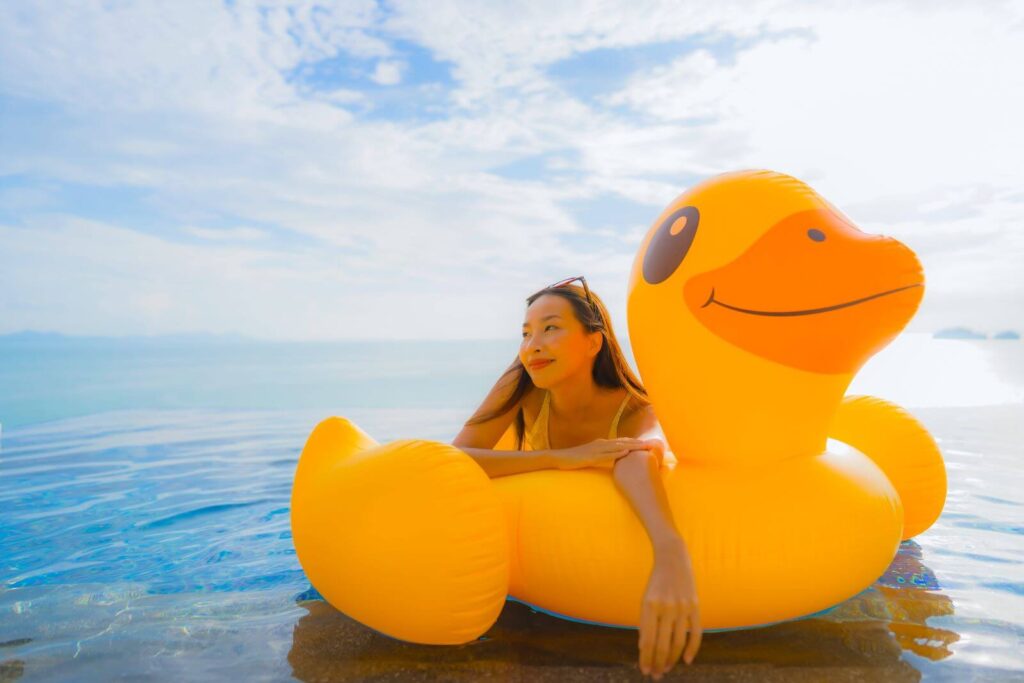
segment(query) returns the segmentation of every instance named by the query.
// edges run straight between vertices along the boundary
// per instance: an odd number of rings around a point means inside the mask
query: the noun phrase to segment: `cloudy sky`
[[[768,168],[798,176],[836,204],[866,231],[896,236],[916,251],[925,266],[929,290],[911,332],[964,323],[989,333],[1024,323],[1024,2],[551,2],[334,2],[35,2],[0,2],[0,333],[28,329],[103,335],[209,332],[286,339],[405,338],[498,338],[518,336],[527,294],[552,281],[583,273],[604,298],[624,336],[626,280],[640,239],[663,208],[681,191],[709,175],[745,168]]]

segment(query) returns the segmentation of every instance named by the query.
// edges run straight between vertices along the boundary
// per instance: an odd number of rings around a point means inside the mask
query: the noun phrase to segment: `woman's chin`
[[[530,376],[533,383],[536,387],[544,389],[548,388],[551,384],[550,378],[545,377],[543,373],[538,373]]]
[[[537,370],[528,373],[534,385],[540,388],[549,388],[558,378],[551,376],[550,370],[551,362],[549,364]]]

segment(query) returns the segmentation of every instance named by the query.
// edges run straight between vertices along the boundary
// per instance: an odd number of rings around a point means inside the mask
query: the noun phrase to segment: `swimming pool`
[[[318,600],[296,560],[289,533],[288,504],[295,462],[306,435],[321,415],[307,412],[119,411],[5,430],[0,453],[0,669],[3,679],[68,680],[233,678],[247,680],[295,680],[386,676],[472,678],[489,675],[591,679],[635,672],[636,632],[566,622],[510,601],[497,624],[478,641],[449,649],[403,643],[368,630]],[[696,667],[784,680],[792,669],[838,674],[840,669],[873,676],[944,679],[1024,677],[1024,485],[1024,422],[1020,405],[930,409],[914,411],[939,439],[949,466],[950,494],[944,513],[932,529],[904,545],[889,571],[870,588],[821,617],[756,630],[706,635]],[[348,416],[383,441],[412,435],[443,440],[456,430],[462,411],[417,409],[350,412]]]

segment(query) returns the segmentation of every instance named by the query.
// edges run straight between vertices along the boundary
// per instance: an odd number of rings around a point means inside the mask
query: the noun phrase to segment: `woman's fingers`
[[[652,446],[641,440],[625,438],[621,438],[609,442],[609,446],[618,452],[623,450],[627,452],[643,450],[652,450]]]
[[[671,648],[666,669],[668,669],[675,665],[678,661],[686,643],[686,637],[689,626],[689,615],[685,610],[679,614],[675,621],[673,627]]]
[[[641,610],[640,633],[638,647],[640,651],[639,663],[642,673],[646,675],[651,673],[652,664],[655,642],[657,622],[657,616],[652,606],[645,600]]]
[[[688,665],[693,662],[701,644],[702,630],[700,623],[699,611],[696,606],[674,610],[669,607],[660,608],[645,604],[641,618],[640,657],[640,669],[646,675],[651,675],[657,680],[672,669],[678,662],[681,656]]]
[[[668,657],[670,653],[671,645],[675,623],[679,621],[678,616],[672,611],[666,610],[659,615],[655,649],[652,670],[655,678],[660,678],[671,666]]]
[[[695,604],[691,609],[689,617],[690,627],[690,637],[685,650],[684,659],[689,665],[695,657],[700,646],[702,638],[702,627],[700,623],[700,619],[698,607]]]

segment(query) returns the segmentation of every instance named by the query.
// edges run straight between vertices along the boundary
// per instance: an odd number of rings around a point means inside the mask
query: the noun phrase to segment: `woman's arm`
[[[613,477],[618,488],[627,498],[643,524],[654,549],[654,564],[644,593],[639,626],[640,669],[645,674],[652,674],[657,680],[673,667],[682,654],[687,664],[692,662],[701,643],[702,633],[693,572],[688,550],[684,540],[675,525],[670,506],[661,478],[659,454],[657,450],[633,451],[615,463]],[[636,433],[642,438],[651,438],[657,423],[652,409],[649,405],[626,426],[627,433]]]
[[[675,527],[655,456],[651,451],[632,451],[616,463],[613,474],[616,484],[625,495],[642,521],[654,547],[654,564],[644,593],[639,624],[639,665],[642,672],[658,679],[675,665],[681,654],[688,665],[692,662],[700,646],[702,635],[695,581],[689,553],[684,540]]]
[[[513,420],[520,410],[526,396],[522,396],[518,403],[510,406],[502,413],[486,421],[463,425],[462,429],[450,443],[471,457],[485,472],[491,478],[524,472],[558,467],[551,451],[541,450],[529,451],[494,449],[506,433],[510,433]],[[516,389],[516,375],[510,374],[511,366],[496,382],[472,417],[495,412],[509,401]]]
[[[626,496],[641,520],[656,552],[660,546],[681,544],[682,539],[674,523],[670,507],[659,472],[666,458],[674,459],[674,455],[669,452],[652,406],[648,405],[630,415],[620,423],[619,434],[639,439],[659,439],[663,447],[654,450],[634,451],[615,462],[613,476],[617,486]]]
[[[616,484],[629,501],[643,524],[650,539],[656,555],[663,549],[674,549],[684,542],[675,525],[667,497],[659,472],[658,460],[651,451],[644,450],[632,452],[616,462],[613,471],[613,477]]]
[[[461,450],[466,453],[483,468],[488,477],[493,478],[513,474],[543,469],[552,469],[557,468],[557,459],[552,451],[547,450],[525,451],[494,450],[490,449],[456,446]]]

